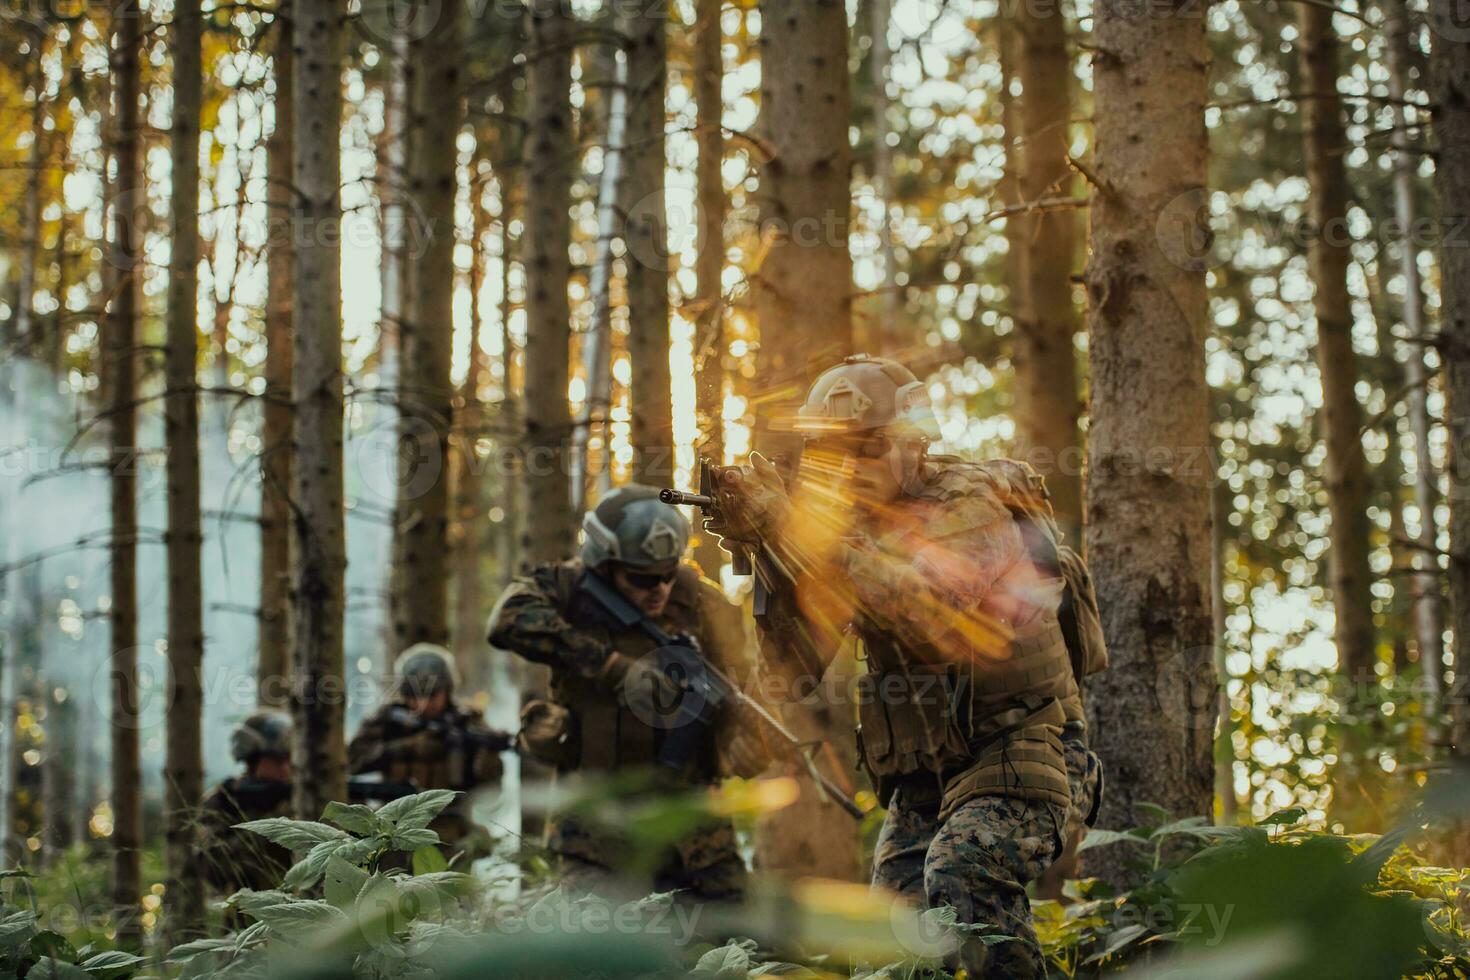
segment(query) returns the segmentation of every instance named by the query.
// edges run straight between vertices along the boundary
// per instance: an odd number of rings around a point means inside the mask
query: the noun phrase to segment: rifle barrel
[[[686,505],[708,510],[715,506],[714,498],[708,495],[671,489],[662,489],[659,495],[661,502],[673,505]]]

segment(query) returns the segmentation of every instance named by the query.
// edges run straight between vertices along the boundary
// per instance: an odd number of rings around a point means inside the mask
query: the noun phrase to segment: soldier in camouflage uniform
[[[823,627],[842,608],[862,644],[868,672],[858,683],[859,751],[887,812],[874,859],[873,882],[922,904],[955,907],[962,922],[985,924],[1017,941],[963,943],[959,958],[971,977],[1041,978],[1047,971],[1034,933],[1026,888],[1058,855],[1069,823],[1092,820],[1099,781],[1096,757],[1088,751],[1076,677],[1098,668],[1102,650],[1068,642],[1077,632],[1076,608],[1095,602],[1079,558],[1059,546],[1041,478],[1025,465],[1002,460],[976,464],[927,455],[927,436],[934,423],[923,383],[898,363],[857,355],[818,377],[795,423],[806,437],[791,498],[777,469],[759,457],[718,495],[727,538],[764,541],[788,567],[808,571],[772,597],[759,621],[763,659],[797,689],[828,664],[837,645]]]
[[[379,774],[385,782],[409,782],[419,790],[448,789],[462,792],[429,826],[440,835],[447,851],[478,852],[484,843],[485,831],[470,819],[471,794],[476,790],[499,784],[504,768],[499,752],[511,747],[511,736],[488,728],[480,715],[462,707],[453,699],[457,678],[452,656],[444,647],[421,642],[404,651],[395,662],[393,699],[364,721],[348,747],[348,762],[352,775]]]
[[[293,862],[291,852],[249,831],[235,829],[235,824],[258,819],[290,816],[291,778],[290,744],[291,720],[284,714],[264,711],[248,718],[232,732],[231,747],[234,758],[246,766],[246,774],[225,780],[208,793],[202,804],[201,829],[202,837],[201,854],[207,879],[225,897],[242,888],[264,890],[276,887]]]
[[[680,562],[689,537],[688,523],[676,508],[660,502],[654,488],[632,484],[612,491],[584,519],[585,539],[578,558],[538,568],[510,584],[491,616],[488,642],[552,669],[551,702],[531,702],[524,714],[523,740],[544,762],[563,772],[646,772],[660,788],[678,790],[711,785],[723,772],[754,776],[766,762],[756,738],[733,725],[723,709],[689,763],[676,772],[656,763],[669,730],[661,720],[684,692],[658,664],[653,640],[638,628],[615,625],[584,590],[584,576],[600,576],[666,633],[693,638],[700,655],[729,674],[739,674],[746,661],[746,635],[739,610],[691,564]],[[729,820],[716,821],[686,836],[664,855],[650,882],[635,883],[626,862],[632,850],[618,833],[569,814],[554,819],[548,847],[561,858],[563,883],[576,890],[614,893],[650,885],[658,891],[681,889],[707,899],[732,899],[742,894],[746,873]]]

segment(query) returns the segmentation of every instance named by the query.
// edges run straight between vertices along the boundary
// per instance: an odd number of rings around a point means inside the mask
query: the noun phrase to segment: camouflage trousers
[[[1068,813],[1058,804],[993,796],[976,797],[961,806],[941,823],[937,804],[901,784],[892,797],[875,852],[872,884],[897,892],[919,905],[955,907],[960,922],[991,925],[991,934],[1013,938],[988,946],[975,938],[962,944],[959,960],[970,977],[1044,978],[1045,967],[1032,922],[1027,885],[1044,871],[1060,851]]]
[[[726,820],[691,833],[671,847],[652,874],[640,874],[626,866],[625,858],[633,851],[626,839],[566,816],[554,822],[548,846],[559,858],[562,885],[570,891],[597,894],[610,898],[636,899],[652,892],[680,891],[691,897],[711,901],[738,901],[743,897],[748,871],[738,850],[733,826]]]

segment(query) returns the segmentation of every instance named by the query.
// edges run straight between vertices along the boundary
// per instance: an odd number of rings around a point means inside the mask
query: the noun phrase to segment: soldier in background
[[[277,887],[292,863],[290,851],[248,831],[235,829],[235,824],[258,819],[290,816],[292,766],[290,758],[291,718],[279,712],[260,712],[246,719],[231,734],[232,756],[247,767],[243,775],[227,779],[209,792],[202,805],[202,856],[207,879],[224,897],[242,888],[261,890]]]
[[[364,721],[348,747],[348,763],[352,775],[377,774],[386,782],[410,783],[419,790],[448,789],[462,792],[430,825],[449,851],[481,852],[487,842],[485,831],[470,819],[471,792],[500,783],[504,767],[499,753],[512,747],[512,736],[489,728],[479,714],[462,707],[453,699],[457,677],[451,653],[441,646],[421,642],[405,650],[395,661],[393,699]]]
[[[774,594],[759,621],[765,663],[798,691],[829,664],[836,647],[830,624],[850,623],[862,644],[869,672],[858,684],[859,752],[888,813],[874,855],[873,882],[929,907],[953,906],[964,923],[986,924],[1013,940],[987,945],[975,938],[964,942],[959,955],[969,977],[1043,978],[1047,973],[1033,927],[1026,889],[1060,854],[1069,825],[1090,824],[1096,813],[1101,771],[1088,745],[1077,680],[1106,664],[1094,595],[1080,559],[1061,545],[1041,478],[1028,465],[1002,460],[974,463],[926,454],[934,421],[924,385],[900,363],[857,355],[819,376],[794,424],[805,436],[794,498],[787,495],[782,474],[760,457],[721,489],[717,506],[724,536],[743,543],[762,542],[788,567],[806,571]]]
[[[652,639],[638,628],[613,623],[589,596],[583,576],[599,576],[666,633],[691,639],[698,654],[729,675],[745,676],[746,636],[740,612],[693,564],[680,562],[689,538],[689,524],[677,509],[660,501],[653,487],[628,485],[609,492],[584,519],[585,539],[578,558],[542,566],[512,582],[499,601],[489,623],[489,643],[551,668],[551,702],[532,702],[524,713],[527,748],[557,770],[604,773],[638,771],[655,774],[657,784],[675,791],[711,785],[723,774],[756,775],[767,762],[758,737],[735,726],[724,707],[686,764],[676,771],[658,761],[672,730],[659,721],[686,693],[659,665]],[[684,889],[703,899],[736,899],[743,893],[746,871],[730,821],[723,818],[686,835],[663,857],[650,885],[657,891]],[[574,890],[609,893],[638,888],[629,880],[631,847],[617,832],[576,816],[560,814],[553,823],[548,847],[561,858],[563,883]]]

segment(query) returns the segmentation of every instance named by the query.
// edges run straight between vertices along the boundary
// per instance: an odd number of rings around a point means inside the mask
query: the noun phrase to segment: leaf
[[[751,952],[755,944],[748,940],[732,940],[724,946],[713,949],[703,954],[697,962],[693,971],[696,976],[712,978],[716,980],[742,980],[746,977],[751,965]]]
[[[326,900],[337,908],[345,910],[352,907],[370,877],[367,872],[333,854],[328,859],[324,867],[324,886]]]
[[[290,892],[310,887],[318,881],[324,872],[329,859],[357,841],[344,835],[339,839],[325,841],[316,845],[288,871],[282,882],[282,887]]]
[[[53,957],[48,956],[39,960],[31,969],[27,975],[28,980],[91,980],[89,974],[80,968],[71,964],[63,962]]]
[[[1290,826],[1296,824],[1307,815],[1307,811],[1304,807],[1294,806],[1281,809],[1258,822],[1257,826],[1265,827],[1278,826]]]
[[[1148,927],[1142,924],[1132,924],[1119,929],[1110,935],[1106,944],[1103,949],[1086,958],[1083,962],[1087,964],[1099,962],[1119,952],[1126,946],[1140,938],[1148,932]]]
[[[68,963],[76,962],[78,955],[76,950],[67,938],[56,932],[48,930],[38,932],[29,939],[29,947],[32,955],[36,957],[50,956]]]
[[[324,820],[330,820],[346,830],[359,836],[370,836],[380,833],[384,828],[383,823],[370,807],[360,804],[347,804],[332,802],[327,805],[322,816]]]
[[[202,955],[219,952],[234,952],[236,948],[236,941],[232,936],[222,938],[206,938],[185,943],[175,947],[167,953],[166,960],[171,963],[182,964]]]
[[[431,830],[418,828],[411,828],[406,830],[396,830],[390,839],[390,849],[412,853],[421,848],[432,846],[440,842],[439,834]]]
[[[427,827],[459,794],[455,791],[439,789],[411,795],[387,803],[376,812],[376,818],[393,827],[396,831],[419,830]]]
[[[1209,818],[1202,816],[1193,816],[1168,823],[1158,827],[1149,833],[1150,840],[1177,834],[1191,832],[1208,825]]]
[[[1108,830],[1100,828],[1091,828],[1078,849],[1079,852],[1095,847],[1104,846],[1122,841],[1130,841],[1137,843],[1141,841],[1139,837],[1129,832]]]
[[[121,976],[127,972],[145,962],[143,957],[120,950],[107,950],[92,955],[79,964],[82,969],[94,976],[109,978]]]
[[[294,851],[305,850],[329,841],[350,839],[345,831],[325,824],[309,821],[300,821],[282,817],[277,817],[245,822],[234,826],[238,829],[244,829],[264,837],[272,842]]]
[[[439,847],[432,845],[426,845],[415,850],[412,855],[412,870],[415,875],[424,875],[448,870],[448,863]]]
[[[322,930],[343,928],[351,922],[345,913],[325,901],[296,899],[281,904],[257,909],[254,914],[269,927],[272,933],[294,942],[303,942]]]
[[[1136,811],[1155,821],[1155,825],[1160,825],[1168,822],[1171,815],[1167,809],[1155,803],[1149,802],[1139,802],[1134,805]]]

